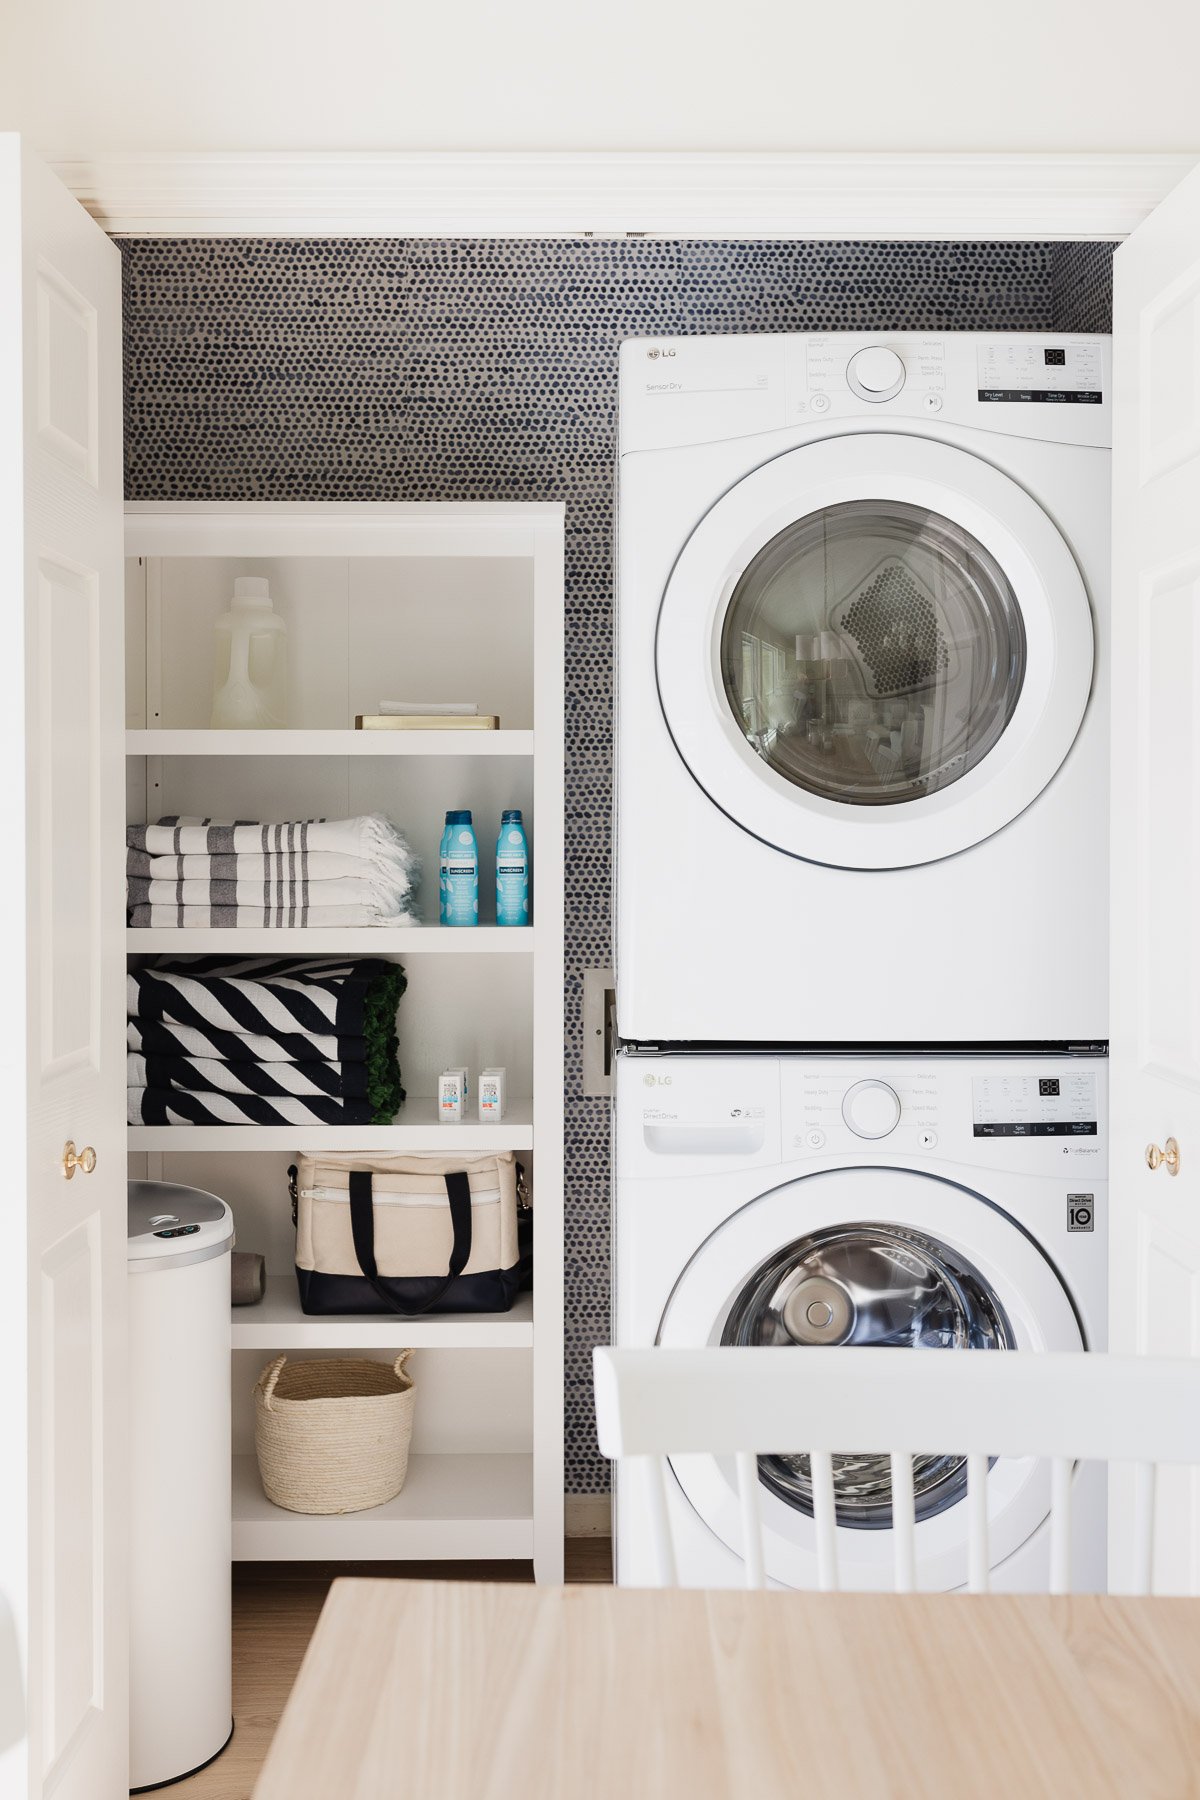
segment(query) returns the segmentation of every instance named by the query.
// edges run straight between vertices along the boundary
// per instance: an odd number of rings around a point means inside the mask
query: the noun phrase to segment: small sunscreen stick
[[[464,1110],[464,1086],[462,1072],[458,1070],[445,1071],[439,1078],[438,1093],[438,1112],[439,1120],[444,1123],[458,1123],[462,1121]]]
[[[481,1122],[499,1122],[504,1116],[505,1068],[484,1069],[480,1076],[478,1096],[478,1115]]]

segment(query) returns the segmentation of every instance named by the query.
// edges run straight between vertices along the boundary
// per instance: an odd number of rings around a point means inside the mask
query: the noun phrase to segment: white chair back
[[[913,1456],[940,1442],[967,1457],[968,1591],[987,1591],[990,1565],[986,1480],[991,1457],[1045,1457],[1051,1465],[1050,1592],[1065,1593],[1070,1588],[1072,1471],[1077,1461],[1133,1464],[1137,1486],[1132,1591],[1149,1593],[1153,1566],[1155,1478],[1159,1464],[1200,1465],[1200,1359],[1116,1357],[1092,1353],[900,1352],[894,1349],[724,1347],[697,1349],[595,1350],[594,1371],[600,1450],[609,1458],[645,1457],[651,1473],[652,1529],[660,1581],[673,1586],[676,1573],[668,1507],[669,1457],[700,1453],[734,1458],[742,1523],[746,1586],[766,1584],[757,1459],[760,1455],[807,1453],[810,1459],[818,1586],[829,1591],[839,1586],[833,1458],[837,1454],[889,1454],[891,1465],[895,1589],[907,1593],[917,1585]]]

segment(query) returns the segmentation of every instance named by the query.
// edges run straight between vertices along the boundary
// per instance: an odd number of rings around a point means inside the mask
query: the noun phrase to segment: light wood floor
[[[235,1731],[230,1745],[209,1768],[165,1791],[181,1800],[250,1800],[253,1785],[296,1675],[332,1579],[344,1573],[370,1574],[386,1578],[532,1581],[532,1567],[524,1562],[440,1564],[236,1564],[233,1591],[233,1678]],[[567,1540],[567,1581],[611,1581],[611,1544],[608,1538]]]

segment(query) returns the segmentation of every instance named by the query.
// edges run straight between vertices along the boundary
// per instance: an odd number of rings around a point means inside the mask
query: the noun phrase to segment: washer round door
[[[907,1171],[872,1167],[813,1174],[770,1191],[744,1207],[707,1239],[681,1273],[661,1322],[658,1343],[680,1347],[723,1344],[890,1346],[899,1350],[1058,1351],[1085,1348],[1076,1313],[1053,1266],[1022,1229],[985,1198],[948,1180]],[[840,1581],[847,1587],[878,1590],[892,1585],[890,1460],[885,1454],[833,1459]],[[914,1460],[917,1585],[938,1591],[963,1586],[967,1578],[966,1468],[964,1456],[951,1445],[930,1448]],[[816,1585],[816,1549],[808,1460],[802,1447],[758,1460],[766,1573],[782,1585],[806,1588]],[[994,1460],[986,1482],[993,1567],[1017,1551],[1049,1517],[1049,1468],[1034,1458]],[[732,1552],[742,1555],[742,1529],[733,1460],[707,1456],[672,1458],[676,1479],[698,1516]]]
[[[833,866],[878,870],[936,861],[980,843],[1020,815],[1055,777],[1078,733],[1090,695],[1095,639],[1085,585],[1068,546],[1044,510],[1008,476],[964,450],[930,440],[880,433],[835,438],[785,453],[742,479],[701,520],[680,554],[661,602],[656,641],[657,680],[666,722],[683,761],[708,797],[740,827],[783,853]]]

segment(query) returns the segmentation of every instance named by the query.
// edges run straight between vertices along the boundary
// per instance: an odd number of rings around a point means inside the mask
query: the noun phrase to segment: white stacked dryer
[[[850,1043],[1082,1043],[1107,1036],[1106,956],[1109,343],[1095,336],[841,335],[638,340],[622,345],[620,377],[615,961],[619,1031],[637,1042]]]

